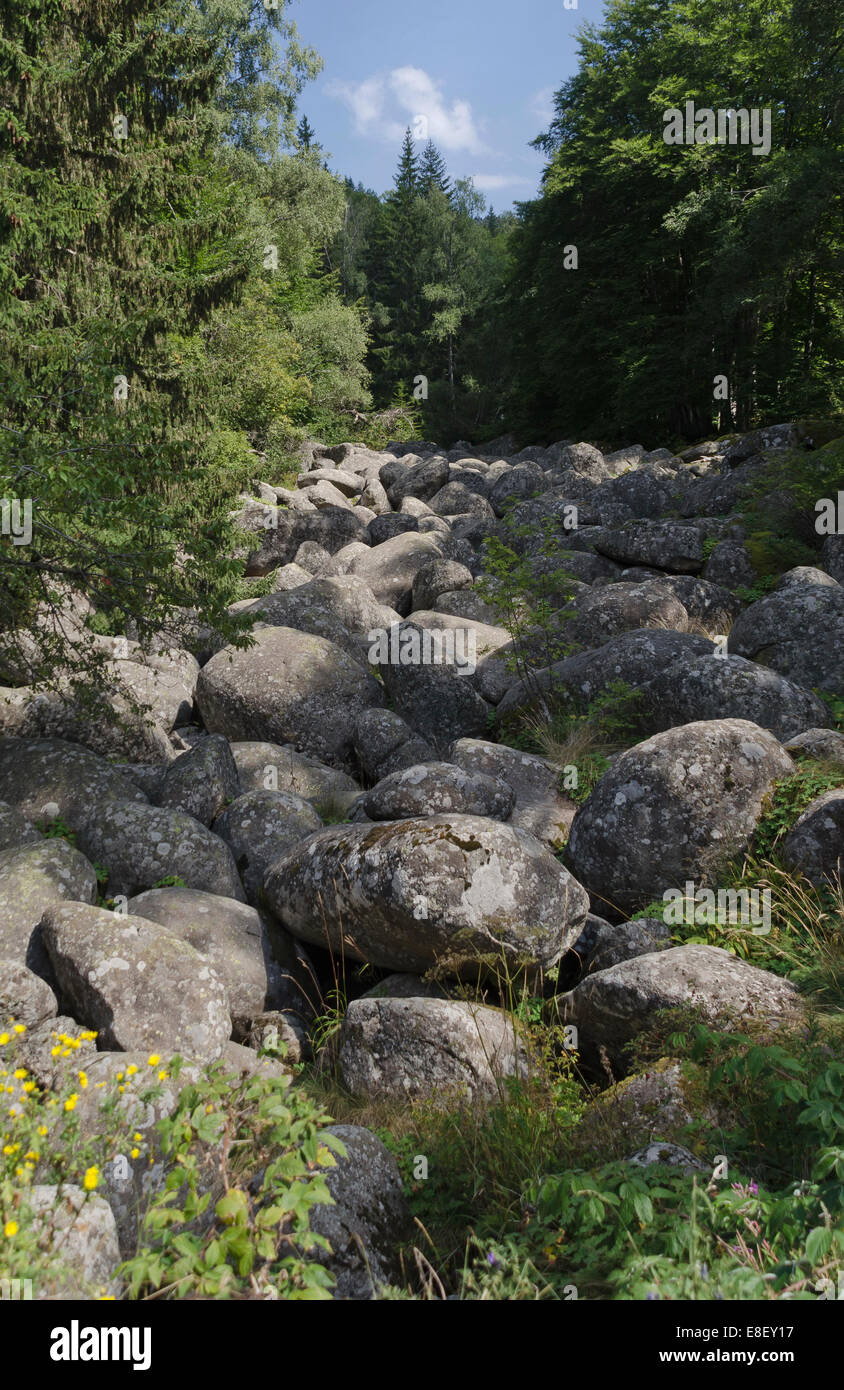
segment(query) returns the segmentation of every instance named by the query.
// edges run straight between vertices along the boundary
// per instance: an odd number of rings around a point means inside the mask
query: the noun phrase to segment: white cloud
[[[555,114],[554,110],[553,99],[556,89],[550,85],[536,91],[531,98],[529,108],[532,114],[546,127],[550,124]]]
[[[536,186],[536,180],[517,175],[489,174],[478,173],[471,175],[474,186],[481,191],[493,191],[503,188],[531,186]]]
[[[366,79],[359,83],[332,81],[326,87],[328,94],[344,102],[353,115],[357,132],[362,135],[376,134],[393,143],[409,125],[417,139],[429,138],[445,151],[464,151],[475,154],[487,153],[469,102],[456,98],[449,104],[442,94],[439,84],[423,69],[405,66]]]

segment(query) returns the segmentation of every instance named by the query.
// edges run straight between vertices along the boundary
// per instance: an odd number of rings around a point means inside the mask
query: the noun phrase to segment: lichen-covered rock
[[[404,500],[411,497],[425,502],[449,481],[449,463],[442,455],[427,459],[394,461],[384,464],[379,473],[379,480],[385,488],[391,506],[396,510],[401,510]]]
[[[104,758],[77,744],[56,739],[31,739],[0,738],[0,797],[34,822],[61,818],[73,829],[89,814],[92,806],[102,807],[112,800],[147,802],[147,798],[137,785],[119,772]]]
[[[705,1080],[694,1064],[664,1057],[646,1071],[629,1077],[601,1093],[587,1109],[582,1122],[587,1129],[611,1129],[614,1143],[627,1148],[647,1146],[655,1142],[674,1143],[686,1137],[687,1128],[695,1120],[705,1119],[712,1127],[717,1121],[711,1107],[703,1101]]]
[[[49,962],[44,951],[40,926],[43,915],[49,904],[65,901],[94,902],[97,890],[97,878],[93,866],[84,855],[62,838],[51,838],[0,853],[0,954],[25,966],[52,984]]]
[[[341,816],[361,792],[360,785],[351,776],[316,759],[299,752],[291,745],[283,745],[261,741],[239,741],[231,745],[239,775],[242,794],[260,790],[277,790],[294,795],[311,802],[318,811],[323,807],[330,807]]]
[[[550,692],[568,694],[579,703],[586,705],[618,681],[634,690],[646,687],[657,675],[675,662],[684,663],[699,655],[712,655],[715,645],[706,638],[687,633],[654,628],[622,632],[599,647],[577,653],[546,668],[533,672],[530,681],[515,683],[498,704],[496,713],[501,718],[537,703],[539,696]],[[650,717],[652,704],[645,694],[624,703],[624,713],[633,720]]]
[[[651,627],[686,631],[688,624],[688,615],[685,608],[668,587],[657,581],[647,580],[642,583],[615,583],[586,590],[576,595],[572,607],[574,619],[566,631],[566,636],[584,646],[598,647],[621,632]]]
[[[288,792],[257,790],[238,797],[213,823],[213,831],[229,845],[250,902],[257,902],[267,868],[281,854],[322,827],[323,822],[311,802]]]
[[[387,627],[400,619],[395,610],[378,601],[362,578],[352,574],[317,577],[287,593],[275,593],[256,600],[246,610],[268,625],[289,628],[321,637],[338,645],[359,661],[365,661],[370,629]]]
[[[575,803],[559,793],[560,769],[544,758],[480,739],[459,739],[452,745],[449,756],[453,762],[467,771],[502,779],[511,786],[515,794],[515,804],[509,819],[511,825],[528,833],[555,849],[566,841],[576,810]]]
[[[798,1027],[804,1016],[799,992],[792,983],[711,945],[692,944],[634,957],[586,977],[580,985],[557,1000],[560,1017],[578,1028],[578,1049],[583,1060],[594,1069],[600,1066],[600,1050],[604,1048],[613,1066],[624,1071],[629,1063],[624,1046],[647,1027],[649,1018],[658,1011],[679,1008],[696,1010],[707,1024],[718,1026],[752,1022],[771,1027]]]
[[[68,1015],[56,1014],[28,1027],[25,1033],[18,1038],[16,1049],[16,1064],[26,1069],[28,1077],[44,1088],[53,1089],[71,1082],[71,1091],[78,1080],[79,1068],[87,1069],[98,1056],[94,1034]]]
[[[740,587],[751,587],[756,583],[758,578],[749,552],[744,544],[736,540],[723,540],[716,545],[707,560],[702,572],[703,578],[733,592]]]
[[[185,753],[168,766],[156,798],[160,806],[186,812],[208,827],[229,802],[239,797],[240,785],[236,766],[227,740],[219,735],[212,734],[197,743],[189,752]]]
[[[444,956],[454,971],[477,972],[479,961],[492,958],[512,966],[552,966],[578,933],[588,907],[586,892],[539,842],[525,833],[491,820],[465,815],[440,816],[429,819],[330,827],[298,845],[269,869],[264,886],[265,901],[295,936],[389,969],[423,972]]]
[[[414,578],[412,589],[412,610],[428,610],[436,608],[439,594],[471,589],[473,582],[472,572],[464,565],[448,558],[434,558],[426,562],[417,572]]]
[[[353,769],[352,728],[357,712],[384,703],[382,687],[346,652],[325,639],[283,627],[265,627],[255,633],[255,645],[247,650],[223,649],[201,670],[196,699],[208,731],[224,734],[230,741],[259,740],[292,744],[299,750],[348,772]]]
[[[655,673],[653,679],[641,690],[649,708],[646,718],[651,729],[667,729],[696,721],[730,719],[748,720],[768,730],[783,742],[811,725],[821,725],[830,718],[827,708],[814,693],[771,670],[738,656],[722,654],[715,647],[713,653],[675,662]]]
[[[349,572],[363,580],[380,603],[390,606],[403,616],[409,612],[415,575],[432,559],[443,556],[443,542],[437,535],[414,532],[405,532],[359,554],[352,560]]]
[[[63,996],[69,1000],[79,1021],[98,1032],[100,1044],[118,1050],[144,1049],[177,1052],[198,1060],[212,1060],[220,1055],[232,1031],[225,985],[207,959],[171,931],[143,918],[124,916],[82,904],[47,909],[42,926],[44,941]]]
[[[354,1095],[402,1100],[424,1097],[449,1103],[481,1100],[494,1101],[500,1096],[503,1078],[526,1073],[526,1057],[507,1014],[499,1010],[465,1001],[418,998],[357,999],[349,1006],[339,1034],[338,1062],[343,1083]]]
[[[412,1221],[395,1159],[378,1137],[365,1128],[352,1125],[332,1125],[329,1130],[345,1145],[346,1157],[337,1156],[335,1167],[326,1169],[324,1175],[334,1205],[320,1203],[310,1210],[310,1228],[330,1241],[332,1255],[317,1251],[315,1257],[329,1268],[336,1278],[334,1297],[340,1300],[364,1301],[372,1298],[380,1286],[402,1281],[399,1249],[412,1233]]]
[[[814,759],[831,763],[844,767],[844,734],[832,729],[821,727],[810,727],[791,738],[785,743],[786,751],[793,756]]]
[[[33,1224],[39,1238],[50,1254],[49,1267],[33,1281],[34,1297],[40,1300],[97,1300],[120,1297],[122,1285],[117,1272],[121,1257],[114,1215],[108,1202],[98,1195],[71,1184],[54,1185],[36,1184],[28,1191],[27,1200],[33,1214]]]
[[[380,670],[387,695],[400,715],[413,729],[437,748],[444,747],[456,738],[477,736],[487,731],[490,706],[476,691],[469,676],[457,673],[455,667],[442,661],[425,662],[421,657],[407,664],[386,660],[380,663]],[[404,622],[398,629],[396,648],[400,656],[406,645],[409,651],[425,654],[425,632],[414,624]]]
[[[124,895],[128,897],[157,886],[166,878],[180,878],[185,886],[226,897],[244,900],[244,893],[231,852],[226,844],[205,826],[185,812],[129,802],[109,802],[106,814],[97,806],[89,809],[88,817],[77,829],[77,843],[90,860],[107,868],[106,892],[109,896]]]
[[[594,945],[585,963],[584,974],[599,972],[623,961],[671,947],[670,929],[663,921],[649,917],[614,924],[604,923],[602,929],[597,933]]]
[[[670,521],[633,519],[614,530],[605,530],[596,538],[595,547],[599,552],[618,562],[649,566],[668,571],[683,573],[697,573],[703,568],[703,534],[697,528]]]
[[[841,586],[797,585],[771,594],[751,605],[738,617],[729,634],[728,650],[772,668],[799,685],[844,694],[844,590]]]
[[[57,1015],[58,1005],[55,995],[46,982],[18,961],[0,957],[0,1027],[5,1027],[12,1020],[30,1029]]]
[[[647,1145],[632,1155],[627,1161],[635,1166],[648,1167],[654,1164],[660,1164],[679,1169],[689,1175],[707,1173],[711,1170],[683,1146],[671,1143],[657,1141]]]
[[[20,848],[27,844],[40,842],[42,838],[41,833],[26,816],[15,807],[0,801],[0,852],[10,849]]]
[[[515,802],[514,791],[505,781],[479,773],[471,773],[448,763],[429,761],[389,774],[359,799],[358,807],[370,821],[386,821],[409,817],[422,817],[453,813],[490,817],[502,821],[508,818]]]
[[[193,889],[167,888],[147,891],[131,899],[128,905],[129,914],[157,924],[188,945],[210,964],[225,986],[234,1036],[240,1039],[247,1034],[254,1018],[268,1009],[279,1010],[300,1003],[301,993],[292,976],[273,959],[270,941],[261,917],[253,908],[229,898],[219,897]]]
[[[726,632],[742,608],[740,600],[728,589],[721,585],[695,575],[666,575],[659,581],[671,590],[686,610],[689,618],[702,624],[714,635]]]
[[[384,709],[367,709],[357,717],[354,732],[355,752],[366,779],[374,783],[393,773],[420,763],[435,760],[434,748],[393,711]]]
[[[622,911],[634,910],[689,880],[706,882],[724,860],[746,848],[762,811],[763,800],[777,780],[790,775],[795,765],[772,734],[743,719],[691,723],[661,733],[618,755],[573,819],[566,858],[577,878],[604,902]]]
[[[782,847],[783,857],[791,867],[801,872],[817,886],[826,880],[834,884],[844,878],[844,787],[828,790],[809,804],[786,836]]]

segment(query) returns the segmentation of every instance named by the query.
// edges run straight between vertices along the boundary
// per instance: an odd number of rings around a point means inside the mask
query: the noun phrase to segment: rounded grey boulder
[[[444,956],[453,972],[477,973],[479,964],[492,959],[517,970],[520,966],[550,967],[579,933],[589,905],[586,892],[547,849],[528,834],[492,820],[466,815],[441,815],[429,819],[331,827],[302,842],[269,869],[264,886],[265,902],[295,936],[389,969],[422,973]]]
[[[371,821],[384,821],[417,816],[425,817],[448,813],[455,813],[489,817],[505,821],[513,809],[515,796],[511,787],[501,779],[466,771],[450,763],[429,761],[390,774],[360,798],[358,807]]]
[[[355,715],[363,709],[384,704],[382,688],[354,658],[326,639],[284,627],[265,627],[255,633],[255,645],[247,650],[227,648],[215,655],[201,671],[197,688],[197,702],[208,731],[225,734],[229,740],[268,740],[275,743],[292,743],[298,749],[345,771],[353,770],[352,729]]]
[[[649,1017],[657,1011],[678,1008],[694,1008],[707,1024],[728,1026],[736,1021],[754,1021],[773,1026],[797,1026],[804,1018],[800,996],[794,984],[711,945],[689,944],[631,958],[586,977],[572,992],[557,999],[561,1019],[578,1027],[578,1051],[589,1066],[600,1066],[600,1049],[604,1047],[615,1068],[626,1069],[628,1063],[624,1045],[648,1026]]]
[[[162,879],[177,877],[188,887],[243,900],[244,893],[231,852],[226,844],[198,821],[185,812],[127,802],[109,803],[105,816],[100,808],[92,808],[87,819],[77,831],[77,843],[93,862],[108,867],[106,891],[110,896],[121,895],[130,896],[159,885]]]
[[[323,822],[311,803],[291,793],[268,790],[247,792],[236,800],[214,820],[213,831],[229,845],[250,902],[257,902],[267,868],[281,854],[322,827]]]
[[[157,923],[208,961],[225,986],[234,1033],[237,1038],[245,1037],[254,1018],[267,1010],[281,1010],[298,1002],[299,992],[291,978],[273,960],[269,941],[261,918],[255,909],[233,899],[220,897],[194,889],[166,888],[147,891],[129,900],[128,911],[131,916]]]
[[[226,987],[207,959],[159,924],[80,904],[49,908],[43,920],[44,939],[63,996],[68,999],[76,1017],[87,1026],[98,1031],[100,1045],[122,1051],[136,1049],[175,1052],[204,1061],[220,1056],[231,1031]]]
[[[744,719],[693,722],[661,733],[618,755],[573,819],[566,857],[574,873],[598,900],[623,912],[635,909],[690,880],[706,881],[721,862],[745,848],[761,815],[763,800],[776,781],[793,773],[794,763],[773,735]]]
[[[844,876],[844,787],[828,790],[810,803],[783,841],[783,857],[793,868],[798,870],[818,886],[826,880],[833,883],[840,882]]]
[[[450,1102],[496,1101],[503,1078],[526,1073],[526,1060],[508,1015],[500,1010],[460,1000],[443,1000],[427,997],[358,999],[349,1006],[340,1032],[338,1058],[343,1083],[355,1095],[403,1100],[422,1097]]]

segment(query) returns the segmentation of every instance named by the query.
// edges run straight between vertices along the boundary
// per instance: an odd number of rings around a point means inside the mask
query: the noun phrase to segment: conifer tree
[[[235,182],[293,133],[295,98],[318,59],[299,45],[281,10],[248,9],[231,0],[104,0],[84,5],[38,0],[6,0],[0,75],[0,347],[6,376],[0,427],[0,494],[32,505],[32,539],[26,546],[0,536],[0,610],[11,634],[30,623],[37,605],[54,604],[60,587],[79,591],[120,632],[129,623],[145,641],[177,610],[191,606],[233,637],[239,629],[225,611],[236,566],[223,557],[232,545],[225,500],[245,481],[248,455],[226,458],[209,428],[209,401],[177,351],[179,336],[194,330],[216,306],[235,300],[262,257],[267,232],[262,211]],[[95,643],[69,645],[62,629],[47,632],[39,655],[10,665],[28,681],[52,681],[68,665],[87,669],[98,661]],[[280,58],[275,52],[273,30],[288,44]]]

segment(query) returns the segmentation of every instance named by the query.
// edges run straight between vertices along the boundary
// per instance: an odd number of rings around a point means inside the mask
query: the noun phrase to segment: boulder
[[[786,751],[794,757],[802,757],[823,761],[844,767],[844,734],[834,730],[822,727],[813,727],[804,730],[790,739],[785,743]]]
[[[730,719],[696,722],[665,731],[618,755],[575,816],[568,842],[567,860],[576,876],[598,900],[621,912],[634,910],[689,880],[706,883],[726,859],[746,849],[762,811],[763,801],[778,780],[790,775],[795,765],[773,735],[746,720]]]
[[[435,759],[434,748],[393,711],[384,709],[368,709],[357,717],[354,732],[354,744],[356,754],[366,780],[375,783],[394,772]]]
[[[178,940],[185,943],[209,964],[224,986],[234,1037],[242,1039],[248,1033],[253,1019],[267,1010],[279,1010],[300,1004],[300,992],[292,976],[273,960],[269,938],[259,914],[246,904],[193,889],[165,888],[146,891],[128,901],[128,911],[131,916],[158,924]]]
[[[342,1082],[353,1095],[398,1101],[423,1098],[446,1104],[457,1102],[495,1101],[504,1093],[503,1078],[526,1073],[526,1059],[508,1015],[502,1011],[465,1001],[419,998],[357,999],[348,1008],[339,1035],[338,1060]]]
[[[414,578],[412,589],[412,610],[431,610],[437,607],[437,600],[442,593],[471,589],[473,582],[472,572],[464,565],[450,559],[438,557],[427,561],[417,572]]]
[[[620,582],[585,590],[575,596],[572,607],[574,619],[564,632],[565,640],[596,648],[624,631],[655,627],[683,632],[688,628],[688,612],[669,588],[658,581],[647,580],[641,583]]]
[[[53,976],[45,953],[40,925],[45,911],[50,905],[64,901],[93,902],[97,892],[97,879],[93,864],[64,838],[51,838],[0,853],[0,954],[26,967],[52,984]]]
[[[312,803],[292,793],[262,789],[246,793],[235,800],[218,817],[213,824],[213,832],[229,845],[249,901],[256,904],[267,868],[281,854],[322,827],[323,822]]]
[[[791,982],[753,965],[715,946],[690,944],[632,958],[586,977],[574,990],[558,999],[560,1018],[578,1028],[578,1046],[582,1059],[591,1067],[600,1066],[600,1049],[604,1047],[614,1067],[625,1070],[627,1063],[626,1044],[647,1027],[650,1017],[659,1010],[694,1009],[709,1026],[729,1028],[737,1024],[758,1023],[766,1028],[797,1027],[803,1020],[803,1009],[797,989]]]
[[[157,924],[138,917],[129,917],[81,904],[48,908],[43,921],[44,940],[63,996],[68,999],[76,1017],[88,1027],[97,1030],[99,1043],[115,1050],[147,1049],[151,1052],[179,1052],[190,1058],[208,1061],[220,1056],[231,1031],[226,987],[208,961],[183,940]]]
[[[595,541],[595,548],[601,553],[616,561],[628,564],[651,566],[657,569],[682,573],[698,573],[704,567],[703,534],[694,527],[671,521],[651,520],[630,520],[617,529],[602,531]]]
[[[502,821],[507,820],[514,806],[515,796],[511,787],[499,778],[490,777],[482,773],[472,773],[448,763],[430,761],[391,773],[362,795],[357,806],[370,821],[387,821],[410,817],[427,817],[449,813],[490,817]]]
[[[329,1240],[332,1254],[317,1250],[314,1256],[334,1274],[336,1281],[333,1297],[338,1300],[365,1301],[372,1300],[383,1285],[403,1282],[399,1253],[402,1244],[410,1238],[413,1230],[410,1212],[394,1157],[371,1131],[356,1125],[332,1125],[329,1130],[345,1145],[346,1157],[337,1156],[335,1165],[322,1173],[334,1204],[321,1203],[311,1208],[309,1228]]]
[[[214,656],[201,671],[196,698],[208,731],[222,733],[231,741],[260,740],[293,744],[298,749],[346,772],[353,769],[352,727],[355,715],[363,709],[384,704],[381,686],[350,655],[325,639],[284,627],[262,628],[256,635],[255,646],[243,652],[228,648]]]
[[[77,833],[78,844],[93,862],[107,867],[106,891],[109,896],[124,895],[128,897],[157,886],[166,878],[180,878],[185,886],[243,901],[244,894],[231,853],[227,845],[201,823],[185,812],[128,802],[110,802],[106,815],[100,807],[93,807]]]
[[[202,740],[168,766],[155,799],[160,806],[185,811],[206,826],[210,825],[228,803],[238,797],[240,788],[237,770],[228,742],[223,736],[212,734]]]
[[[728,655],[716,646],[711,654],[675,662],[658,672],[642,690],[642,697],[649,707],[647,722],[655,731],[693,722],[735,718],[750,721],[768,730],[783,742],[810,726],[824,724],[830,717],[825,705],[814,693],[793,683],[774,671],[738,656]]]
[[[576,810],[575,803],[559,793],[560,771],[548,759],[480,739],[459,739],[452,745],[449,755],[451,761],[466,771],[504,780],[512,788],[515,795],[515,804],[509,819],[512,826],[528,833],[553,848],[558,848],[567,838]]]
[[[35,1298],[43,1300],[99,1301],[119,1297],[123,1288],[117,1272],[121,1257],[114,1214],[105,1198],[71,1184],[54,1185],[36,1184],[29,1189],[27,1197],[39,1246],[49,1252],[49,1266],[34,1282]]]
[[[326,816],[342,815],[360,793],[360,784],[344,772],[299,752],[291,745],[283,745],[262,741],[240,741],[231,744],[243,794],[259,790],[278,790],[307,799]],[[381,714],[381,710],[365,712]]]
[[[366,583],[378,601],[393,608],[402,616],[409,612],[414,581],[418,571],[433,558],[443,556],[443,542],[437,535],[406,531],[353,557],[348,571]]]
[[[837,586],[796,585],[771,594],[752,604],[738,617],[729,634],[728,650],[769,667],[801,686],[821,689],[844,695],[844,588]]]
[[[5,1028],[12,1020],[23,1025],[29,1030],[57,1015],[58,1005],[55,995],[46,982],[17,960],[0,957],[0,1027]]]
[[[783,858],[793,869],[798,870],[817,886],[821,886],[826,880],[835,885],[844,879],[844,787],[830,790],[815,798],[803,812],[785,838],[782,848]]]
[[[36,740],[0,738],[0,797],[36,823],[44,819],[54,820],[60,817],[72,828],[89,814],[92,806],[103,807],[105,802],[133,800],[146,805],[147,798],[135,784],[116,770],[106,759],[77,744],[55,739]]]
[[[28,844],[41,842],[42,834],[25,815],[14,806],[0,801],[0,852],[10,849],[18,849]]]
[[[436,647],[426,630],[412,623],[403,623],[397,630],[395,648],[399,655],[399,661],[386,660],[379,663],[384,688],[397,713],[420,735],[436,747],[442,747],[457,738],[477,736],[487,731],[490,707],[477,692],[469,678],[442,659],[446,651]],[[426,643],[431,644],[431,654],[441,658],[425,663]],[[401,658],[408,652],[413,659],[404,665]],[[391,639],[388,650],[392,656],[394,643]]]
[[[476,973],[482,959],[503,960],[510,967],[550,967],[578,934],[588,908],[587,895],[551,853],[525,832],[477,816],[441,815],[432,818],[329,828],[304,841],[273,864],[263,885],[266,904],[298,939],[344,951],[347,956],[393,970],[424,971],[444,956],[454,972]]]

